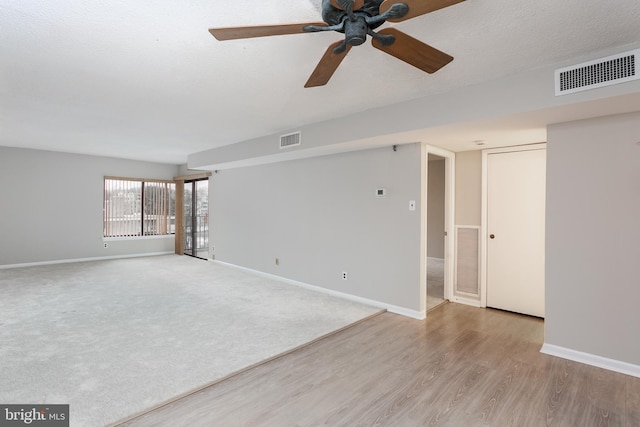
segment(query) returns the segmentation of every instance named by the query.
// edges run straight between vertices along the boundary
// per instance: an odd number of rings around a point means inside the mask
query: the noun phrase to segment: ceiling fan
[[[362,45],[366,40],[367,35],[371,36],[374,47],[428,73],[434,73],[453,60],[453,57],[426,44],[394,28],[385,28],[379,31],[373,31],[387,21],[398,22],[429,13],[458,3],[465,0],[322,0],[322,17],[325,22],[238,27],[212,28],[208,30],[215,38],[221,41],[248,38],[325,31],[335,31],[345,34],[344,39],[330,45],[306,83],[305,87],[325,86],[352,46]]]

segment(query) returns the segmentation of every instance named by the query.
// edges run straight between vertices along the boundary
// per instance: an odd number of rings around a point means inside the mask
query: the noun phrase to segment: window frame
[[[170,237],[174,237],[176,233],[176,190],[177,184],[175,180],[126,177],[112,176],[103,176],[103,231],[102,236],[103,240],[126,240],[153,239]],[[121,181],[124,183],[140,182],[139,215],[139,219],[133,219],[134,222],[139,221],[140,223],[139,229],[134,233],[130,232],[117,232],[107,233],[108,229],[107,223],[113,216],[109,215],[108,196],[107,180],[112,181]],[[168,208],[168,214],[159,214],[165,216],[164,221],[168,221],[166,225],[167,232],[163,233],[145,231],[145,224],[148,220],[146,216],[151,214],[146,214],[147,203],[145,200],[145,186],[149,184],[159,184],[169,184],[168,193],[161,195],[166,199],[168,196],[168,205],[162,205]]]

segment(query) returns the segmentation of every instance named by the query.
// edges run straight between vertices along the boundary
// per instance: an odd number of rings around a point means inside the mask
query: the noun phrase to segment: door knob
[[[494,239],[495,237],[495,235],[494,234],[490,234],[489,238],[490,236],[490,239]]]

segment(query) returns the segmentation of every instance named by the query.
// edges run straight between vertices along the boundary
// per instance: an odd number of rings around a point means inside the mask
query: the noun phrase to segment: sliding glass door
[[[184,254],[204,259],[208,259],[208,237],[209,233],[208,220],[208,178],[199,180],[187,181],[184,182]]]

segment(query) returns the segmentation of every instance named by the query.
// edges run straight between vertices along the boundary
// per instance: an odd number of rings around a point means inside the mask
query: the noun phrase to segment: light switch
[[[415,211],[416,207],[416,203],[415,200],[410,200],[409,203],[409,210],[411,211]]]

